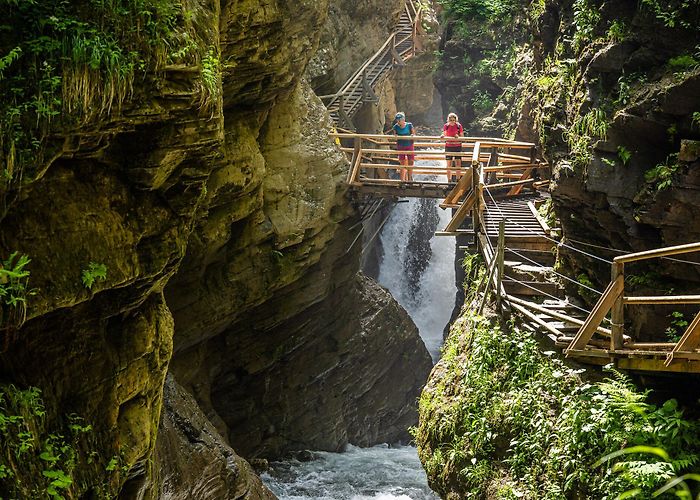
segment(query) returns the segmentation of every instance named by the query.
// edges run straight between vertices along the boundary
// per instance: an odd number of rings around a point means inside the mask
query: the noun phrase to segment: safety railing
[[[666,354],[665,366],[667,367],[676,359],[700,360],[698,349],[700,345],[700,312],[696,315],[678,342],[659,342],[643,343],[630,340],[626,342],[624,337],[625,305],[678,304],[700,304],[700,295],[629,296],[625,295],[625,285],[624,268],[626,263],[687,253],[700,251],[700,242],[617,256],[613,261],[610,283],[566,350],[567,356],[625,354],[631,351],[643,351],[648,354]],[[600,349],[590,345],[594,334],[608,313],[610,313],[611,331],[609,349]]]

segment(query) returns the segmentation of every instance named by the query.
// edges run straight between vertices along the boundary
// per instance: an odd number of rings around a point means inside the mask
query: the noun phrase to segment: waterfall
[[[435,363],[439,357],[444,328],[448,322],[454,306],[456,289],[454,268],[455,248],[454,238],[433,236],[434,230],[446,226],[451,217],[450,211],[438,208],[439,200],[411,198],[407,203],[399,203],[393,210],[389,220],[380,235],[383,252],[378,281],[386,287],[412,318],[418,327],[421,336]]]
[[[455,302],[455,245],[453,237],[434,237],[435,230],[446,225],[451,217],[450,211],[443,211],[438,207],[439,199],[410,199],[395,206],[380,236],[383,252],[379,275],[379,280],[408,312],[418,327],[422,338],[435,363],[439,357],[444,328],[449,320]],[[430,490],[415,447],[382,445],[364,449],[350,446],[342,453],[314,452],[314,459],[307,462],[292,460],[271,463],[271,470],[261,475],[265,484],[282,500],[435,500],[440,498]]]

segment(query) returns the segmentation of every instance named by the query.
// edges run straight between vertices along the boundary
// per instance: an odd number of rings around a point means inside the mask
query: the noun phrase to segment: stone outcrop
[[[158,465],[160,490],[158,498],[165,500],[204,498],[271,499],[276,498],[263,485],[249,464],[235,453],[201,412],[193,397],[181,388],[171,375],[167,377],[163,393],[163,413],[160,424],[156,456]]]

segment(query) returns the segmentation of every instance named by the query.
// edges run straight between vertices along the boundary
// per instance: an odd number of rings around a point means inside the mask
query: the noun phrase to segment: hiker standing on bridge
[[[448,182],[452,180],[453,173],[456,173],[456,177],[458,180],[461,176],[461,167],[462,159],[461,155],[450,155],[446,153],[462,153],[462,143],[458,141],[451,141],[447,140],[445,144],[447,176]],[[442,138],[449,137],[454,138],[463,137],[463,127],[458,120],[458,116],[454,113],[449,113],[448,120],[443,126]],[[456,171],[450,170],[453,164],[455,165]]]
[[[411,153],[399,153],[398,158],[399,162],[402,166],[400,176],[400,181],[412,181],[412,167],[414,163],[414,145],[412,139],[397,139],[397,150]],[[400,137],[409,136],[413,136],[415,132],[414,128],[411,122],[406,122],[404,112],[398,112],[395,116],[396,123],[391,127],[395,135]]]

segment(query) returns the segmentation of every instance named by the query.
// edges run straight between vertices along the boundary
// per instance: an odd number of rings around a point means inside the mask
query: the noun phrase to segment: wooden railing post
[[[349,174],[348,172],[347,183],[353,185],[357,180],[357,176],[359,172],[359,166],[361,162],[362,156],[362,139],[359,137],[354,137],[353,142],[353,154]]]
[[[473,228],[475,236],[480,232],[480,208],[481,200],[479,187],[480,177],[479,166],[480,142],[475,142],[471,165],[472,165],[472,191],[475,196],[474,206],[472,212],[473,213],[472,220]]]
[[[496,286],[496,302],[497,310],[500,310],[502,297],[501,292],[502,283],[504,268],[504,258],[505,236],[505,220],[499,220],[499,226],[498,243],[496,259],[498,267],[498,272]]]
[[[620,279],[623,284],[622,290],[615,300],[611,309],[611,318],[612,324],[610,342],[610,349],[615,350],[622,349],[623,345],[624,323],[624,304],[623,300],[624,294],[624,263],[620,262],[612,262],[611,281],[614,282]]]

